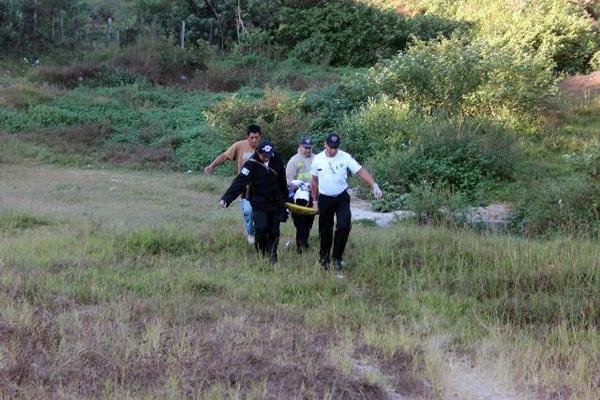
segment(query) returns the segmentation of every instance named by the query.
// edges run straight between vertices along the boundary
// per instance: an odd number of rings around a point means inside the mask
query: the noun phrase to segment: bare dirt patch
[[[600,71],[599,71],[586,75],[576,75],[566,79],[561,82],[559,87],[562,94],[573,96],[587,97],[600,95]]]

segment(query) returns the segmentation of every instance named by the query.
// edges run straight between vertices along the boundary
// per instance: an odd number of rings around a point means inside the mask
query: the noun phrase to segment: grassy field
[[[41,398],[408,398],[554,398],[596,399],[600,393],[600,250],[595,242],[573,238],[541,241],[398,224],[386,229],[356,224],[347,249],[348,269],[343,277],[321,271],[316,264],[317,233],[313,232],[311,252],[301,257],[282,246],[279,265],[272,267],[245,244],[238,207],[221,211],[215,203],[228,182],[222,178],[110,168],[79,168],[42,164],[32,159],[14,158],[0,164],[0,391],[4,397]],[[283,227],[282,245],[294,235],[290,222]],[[14,149],[13,137],[3,138],[1,150]]]

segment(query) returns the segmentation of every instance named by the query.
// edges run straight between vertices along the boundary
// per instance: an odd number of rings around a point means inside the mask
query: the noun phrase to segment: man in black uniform
[[[281,214],[285,211],[285,201],[288,194],[284,163],[278,153],[274,152],[274,146],[267,140],[262,138],[256,151],[244,165],[230,186],[220,200],[220,205],[225,208],[243,192],[249,184],[249,200],[252,207],[256,241],[256,249],[261,252],[263,256],[269,256],[271,263],[277,262],[277,249],[280,233],[279,227]]]

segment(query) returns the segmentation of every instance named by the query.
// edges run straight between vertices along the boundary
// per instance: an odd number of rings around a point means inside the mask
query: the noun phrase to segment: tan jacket
[[[292,180],[301,180],[305,182],[311,182],[311,178],[310,167],[314,156],[306,157],[300,154],[295,154],[288,162],[286,168],[286,178],[288,186]]]

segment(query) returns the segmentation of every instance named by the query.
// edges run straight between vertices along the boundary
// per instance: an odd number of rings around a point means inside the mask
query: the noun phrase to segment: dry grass
[[[11,107],[17,109],[23,109],[33,103],[42,102],[52,99],[65,93],[61,90],[56,88],[45,83],[35,86],[30,83],[22,82],[15,82],[15,83],[4,85],[0,85],[0,106],[7,107]]]
[[[37,79],[67,88],[75,88],[83,82],[95,77],[101,71],[101,65],[90,62],[88,63],[77,63],[65,66],[40,66],[36,71]]]
[[[222,210],[215,203],[229,182],[215,177],[153,172],[61,168],[16,162],[0,168],[0,225],[0,245],[0,397],[41,398],[393,398],[482,398],[493,394],[502,398],[598,398],[598,333],[592,328],[593,318],[580,321],[559,309],[538,307],[536,300],[552,292],[563,307],[579,305],[564,300],[559,289],[564,282],[568,299],[590,295],[590,283],[595,282],[594,249],[591,243],[566,240],[556,243],[534,243],[507,237],[485,237],[434,228],[392,227],[387,230],[355,226],[347,250],[350,268],[343,279],[316,267],[316,233],[311,253],[301,258],[281,247],[280,264],[274,268],[258,258],[245,242],[238,207]],[[546,316],[540,325],[501,314],[504,291],[511,292],[513,311]],[[282,243],[293,238],[293,226],[284,224]],[[436,345],[427,345],[439,335],[445,338]]]

